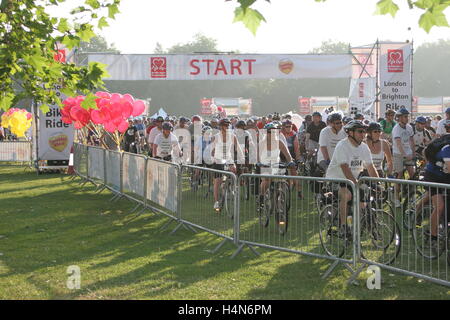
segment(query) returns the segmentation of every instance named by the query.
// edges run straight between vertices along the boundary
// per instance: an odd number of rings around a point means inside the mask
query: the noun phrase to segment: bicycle
[[[264,194],[262,203],[258,200],[259,222],[264,227],[268,227],[271,215],[275,214],[275,218],[279,233],[283,235],[287,232],[288,224],[288,219],[290,207],[290,187],[288,181],[277,179],[275,181],[271,180],[269,187]],[[263,168],[271,168],[279,171],[274,175],[281,175],[286,174],[288,166],[282,162],[278,164],[267,165],[261,164],[257,164],[258,167]]]
[[[220,186],[219,193],[219,207],[216,211],[220,212],[223,208],[226,214],[230,219],[234,219],[234,203],[235,191],[233,187],[232,179],[227,175],[222,175],[222,182]],[[228,171],[228,167],[226,164],[223,170]]]

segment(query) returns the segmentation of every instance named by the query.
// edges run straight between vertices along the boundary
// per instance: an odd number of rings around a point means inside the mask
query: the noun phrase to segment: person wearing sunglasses
[[[368,125],[367,132],[366,143],[370,150],[374,166],[378,173],[381,178],[385,176],[382,164],[385,158],[386,159],[387,165],[387,173],[386,171],[388,177],[392,176],[393,169],[392,154],[390,149],[390,145],[387,140],[381,139],[382,130],[381,125],[377,122],[372,122]]]
[[[370,150],[368,146],[363,142],[366,134],[366,127],[360,120],[351,120],[343,129],[349,135],[337,144],[333,154],[331,162],[326,173],[326,178],[345,179],[349,179],[357,186],[357,180],[364,168],[366,169],[370,177],[379,177],[377,171],[374,167]],[[347,219],[348,204],[353,199],[353,192],[349,185],[343,183],[339,183],[338,198],[339,196],[339,211],[340,233],[347,238],[351,236],[351,232],[346,223]]]

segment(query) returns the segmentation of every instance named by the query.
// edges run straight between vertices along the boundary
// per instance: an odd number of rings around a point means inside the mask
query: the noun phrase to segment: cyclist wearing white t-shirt
[[[162,133],[156,136],[154,140],[152,154],[156,156],[154,157],[160,159],[167,161],[172,161],[173,157],[181,158],[181,149],[178,141],[175,135],[172,133],[173,127],[171,123],[165,122],[162,126]]]
[[[363,142],[367,128],[360,120],[352,120],[343,128],[348,135],[348,137],[342,140],[337,144],[331,161],[326,173],[326,178],[346,179],[350,179],[356,186],[358,177],[365,167],[370,177],[378,177],[378,174],[373,164],[370,150],[368,146]],[[348,236],[349,232],[346,225],[347,215],[347,207],[353,196],[352,191],[346,184],[341,184],[338,192],[339,202],[339,211],[341,232]]]
[[[392,130],[393,148],[393,164],[395,174],[398,179],[402,179],[404,169],[406,169],[410,178],[414,176],[414,153],[415,149],[414,136],[414,131],[411,125],[409,123],[409,111],[403,107],[398,110],[396,114],[398,122]],[[400,185],[397,184],[394,189],[395,198],[394,202],[396,208],[400,207],[400,192],[399,194]]]
[[[328,166],[330,163],[336,146],[338,142],[346,138],[347,136],[345,132],[342,128],[342,115],[338,113],[334,113],[329,116],[328,120],[330,125],[325,128],[320,132],[319,141],[320,148],[317,157],[317,163],[322,170],[326,171]]]

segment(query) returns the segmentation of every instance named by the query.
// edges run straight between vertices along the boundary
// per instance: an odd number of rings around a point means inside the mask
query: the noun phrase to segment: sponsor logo
[[[294,63],[290,60],[288,59],[284,59],[279,61],[279,70],[284,73],[287,74],[288,74],[292,71],[294,67]]]
[[[64,49],[60,49],[55,52],[54,57],[53,55],[55,61],[62,63],[65,63],[66,61],[66,53]]]
[[[63,152],[63,150],[67,147],[68,143],[68,136],[64,134],[58,134],[53,136],[48,139],[49,146],[53,149],[59,152]]]
[[[403,72],[404,61],[403,54],[403,50],[399,49],[395,49],[397,50],[388,50],[387,55],[388,72]]]
[[[167,69],[166,58],[164,57],[151,57],[151,78],[166,78],[167,76]]]

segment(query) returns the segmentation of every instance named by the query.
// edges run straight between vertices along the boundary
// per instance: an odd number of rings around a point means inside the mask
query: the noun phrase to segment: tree
[[[349,44],[342,42],[334,42],[331,40],[327,40],[329,41],[323,41],[320,47],[315,48],[310,51],[311,54],[345,54],[349,53]]]
[[[217,45],[217,40],[206,36],[201,33],[196,33],[193,38],[193,41],[186,43],[179,43],[173,46],[166,50],[164,50],[161,44],[157,42],[154,52],[162,54],[178,54],[200,52],[218,52]]]
[[[407,3],[410,9],[417,9],[423,12],[418,21],[419,26],[428,33],[432,27],[437,26],[449,27],[444,11],[450,6],[450,0],[401,0]],[[258,0],[236,0],[239,4],[234,13],[235,17],[233,22],[241,22],[255,35],[259,26],[262,21],[266,22],[265,17],[257,10],[250,7]],[[385,15],[389,14],[394,18],[399,8],[398,4],[400,0],[379,0],[376,4],[376,9],[375,14]],[[324,2],[327,0],[313,0],[317,2]],[[224,0],[228,2],[232,0]],[[271,0],[263,0],[269,2]]]
[[[47,110],[49,104],[61,104],[56,87],[63,85],[62,92],[68,96],[73,96],[79,94],[88,94],[92,90],[103,85],[102,79],[106,74],[106,66],[96,62],[90,63],[86,66],[76,66],[73,62],[61,63],[55,59],[62,44],[69,49],[80,46],[82,42],[88,42],[94,35],[94,24],[100,29],[108,25],[108,20],[113,18],[119,11],[118,6],[121,0],[85,0],[83,4],[72,10],[70,18],[59,18],[51,16],[48,12],[48,8],[65,2],[65,0],[44,0],[40,1],[28,0],[3,0],[0,5],[0,68],[0,109],[7,110],[24,98],[32,98],[35,102],[40,103],[43,111]],[[82,107],[89,108],[93,101],[91,96]],[[107,16],[101,15],[105,10],[109,11]]]

